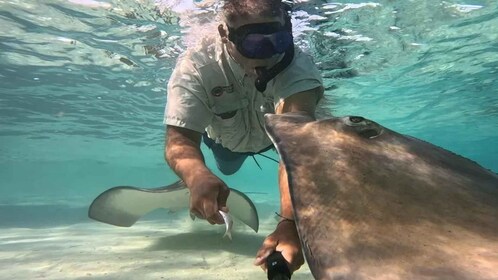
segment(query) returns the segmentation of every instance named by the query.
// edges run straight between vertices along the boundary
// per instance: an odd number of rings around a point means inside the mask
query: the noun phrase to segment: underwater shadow
[[[185,251],[211,251],[220,250],[242,255],[251,256],[255,256],[257,251],[263,243],[265,236],[254,233],[232,232],[233,239],[231,240],[222,237],[219,232],[205,230],[203,231],[199,231],[183,233],[173,235],[160,238],[154,244],[149,247],[149,250],[154,251],[170,250]]]
[[[0,205],[0,228],[22,227],[31,228],[47,228],[57,226],[69,225],[89,222],[93,222],[87,216],[88,207],[72,207],[65,205],[50,204],[48,205]]]

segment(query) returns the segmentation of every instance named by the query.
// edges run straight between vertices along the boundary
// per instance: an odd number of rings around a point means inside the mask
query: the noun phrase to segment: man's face
[[[227,22],[225,26],[220,30],[220,34],[227,47],[229,53],[244,69],[249,76],[256,77],[255,68],[260,67],[269,68],[276,64],[284,55],[282,52],[278,53],[274,53],[274,46],[279,47],[275,42],[275,38],[285,37],[283,39],[292,41],[292,36],[286,37],[284,32],[280,31],[283,27],[285,23],[283,16],[277,16],[275,17],[263,17],[241,18],[231,22]],[[270,56],[263,58],[258,58],[257,55]],[[245,50],[243,46],[249,46]],[[233,41],[234,35],[237,40]],[[241,52],[247,50],[245,54]],[[257,45],[262,44],[261,48]],[[231,31],[236,34],[230,34]],[[237,42],[239,45],[237,48]]]

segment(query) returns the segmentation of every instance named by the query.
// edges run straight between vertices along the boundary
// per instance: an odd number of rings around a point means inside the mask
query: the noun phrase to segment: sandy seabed
[[[223,225],[213,226],[204,221],[192,221],[185,213],[169,219],[142,220],[129,228],[121,228],[89,220],[74,224],[42,227],[29,227],[17,226],[2,227],[0,234],[0,279],[185,279],[267,279],[265,274],[260,268],[253,265],[255,255],[265,237],[275,228],[275,220],[271,217],[260,221],[260,229],[258,234],[236,220],[231,241],[222,237],[225,229]],[[292,279],[313,279],[306,264],[293,275]]]

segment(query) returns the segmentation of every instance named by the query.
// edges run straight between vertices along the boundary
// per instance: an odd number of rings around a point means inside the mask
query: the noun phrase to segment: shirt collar
[[[223,57],[224,55],[227,59],[228,65],[230,68],[236,79],[239,81],[243,80],[246,74],[244,70],[232,57],[229,53],[226,47],[226,46],[227,45],[222,43],[222,47]]]

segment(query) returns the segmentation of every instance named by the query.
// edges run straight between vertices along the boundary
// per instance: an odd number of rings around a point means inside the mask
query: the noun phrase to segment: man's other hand
[[[266,272],[266,259],[272,252],[277,251],[281,252],[288,265],[291,272],[298,270],[304,263],[304,257],[302,253],[300,242],[296,227],[294,222],[290,220],[285,220],[280,222],[274,232],[269,235],[264,241],[262,246],[257,253],[254,264],[262,267]]]

